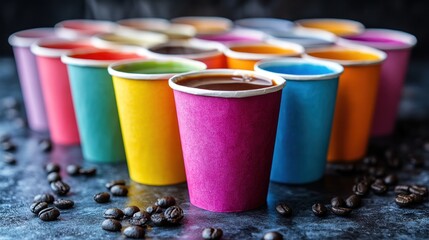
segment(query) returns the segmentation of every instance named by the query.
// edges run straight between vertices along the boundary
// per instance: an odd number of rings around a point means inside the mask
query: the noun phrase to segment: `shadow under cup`
[[[342,66],[332,62],[293,58],[288,59],[268,60],[259,62],[255,67],[256,72],[276,73],[287,80],[288,86],[283,91],[275,144],[271,174],[271,180],[276,182],[298,184],[316,181],[323,176],[325,169],[337,93],[338,79],[343,70]]]
[[[168,79],[177,73],[201,70],[207,69],[205,64],[194,60],[172,58],[161,60],[146,60],[118,62],[109,66],[109,72],[113,79],[120,121],[130,177],[134,181],[142,184],[153,185],[168,185],[180,183],[186,181],[184,166],[175,106],[173,92],[168,85]]]

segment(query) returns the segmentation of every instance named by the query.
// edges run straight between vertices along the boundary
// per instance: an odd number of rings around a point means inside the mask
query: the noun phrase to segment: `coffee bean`
[[[60,209],[69,209],[73,207],[74,205],[74,201],[65,199],[57,199],[59,200],[55,200],[53,204],[56,205],[54,206]]]
[[[75,176],[79,175],[79,171],[81,167],[79,165],[73,164],[69,164],[71,165],[68,165],[66,169],[67,173],[71,176]]]
[[[150,206],[146,208],[146,213],[147,211],[150,215],[154,214],[163,212],[162,211],[162,210],[159,206],[153,205],[151,206]]]
[[[45,170],[48,174],[52,172],[60,172],[60,166],[58,164],[54,163],[49,163],[45,166]]]
[[[12,153],[6,152],[3,155],[3,162],[10,165],[14,165],[18,162],[17,161],[15,157]]]
[[[345,202],[347,207],[350,208],[358,208],[361,204],[361,198],[358,196],[354,194],[351,195],[347,198]]]
[[[337,196],[337,197],[332,198],[331,201],[331,206],[334,207],[342,207],[346,206],[346,204],[343,198]]]
[[[406,207],[410,206],[413,202],[413,198],[408,194],[398,194],[395,199],[395,203],[399,206],[402,207]]]
[[[126,181],[124,180],[115,180],[111,181],[105,184],[105,187],[110,190],[113,186],[118,185],[126,185]]]
[[[392,169],[397,169],[401,168],[402,164],[402,162],[400,158],[396,156],[395,157],[389,158],[385,161],[387,161],[387,166]]]
[[[38,215],[41,220],[46,221],[51,221],[55,220],[59,217],[60,213],[60,212],[57,208],[53,207],[49,207],[40,211]]]
[[[319,217],[322,217],[326,215],[327,214],[327,210],[326,206],[320,203],[315,203],[314,205],[313,203],[312,210],[314,214],[315,215]]]
[[[384,183],[389,186],[392,186],[397,184],[398,180],[397,176],[394,174],[391,174],[387,175],[384,179]]]
[[[223,235],[223,231],[221,229],[215,228],[204,228],[202,232],[202,238],[208,240],[216,240],[221,239]]]
[[[102,229],[107,231],[116,232],[121,230],[122,226],[120,221],[113,219],[105,219],[102,223]]]
[[[43,139],[39,141],[38,146],[41,151],[46,153],[51,151],[52,149],[52,142],[48,139]]]
[[[424,160],[422,156],[420,155],[412,154],[410,154],[408,155],[409,161],[413,167],[417,168],[421,168],[424,167]]]
[[[360,182],[356,184],[355,184],[352,189],[355,194],[359,196],[364,196],[368,194],[368,190],[369,190],[368,186],[369,185],[364,182]]]
[[[135,239],[144,238],[145,234],[145,229],[139,226],[130,226],[126,228],[125,228],[123,232],[123,233],[126,237]]]
[[[395,185],[394,192],[397,193],[401,193],[405,194],[409,193],[409,190],[410,186],[408,185],[397,185],[396,187]]]
[[[126,186],[120,185],[116,185],[114,186],[110,189],[110,190],[112,194],[112,195],[117,196],[127,196],[128,192],[128,188]]]
[[[110,194],[106,192],[102,192],[95,194],[93,198],[97,203],[106,203],[110,201]]]
[[[85,176],[95,176],[97,172],[97,169],[95,168],[90,168],[86,169],[80,168],[79,170],[79,174]]]
[[[383,167],[372,167],[368,169],[368,172],[369,174],[378,178],[384,177],[386,174],[386,169]]]
[[[409,189],[409,192],[412,193],[422,196],[426,196],[428,195],[428,191],[427,187],[423,186],[416,185],[412,185]]]
[[[333,164],[332,166],[335,171],[342,174],[349,174],[355,172],[355,166],[352,164],[335,164],[335,165]]]
[[[140,209],[136,206],[129,206],[127,207],[123,210],[125,217],[133,217],[134,214],[140,211]]]
[[[123,218],[124,214],[121,209],[115,208],[110,208],[106,210],[105,211],[103,215],[104,218],[114,219],[121,220]]]
[[[379,162],[378,158],[377,158],[374,156],[368,156],[363,159],[363,163],[366,165],[372,166],[376,166],[378,163]]]
[[[50,182],[61,181],[62,179],[59,173],[57,172],[52,172],[48,174],[47,178],[48,182]]]
[[[11,140],[11,136],[8,134],[1,134],[0,137],[0,143],[7,142]]]
[[[53,195],[45,193],[46,194],[39,194],[35,196],[33,202],[45,202],[49,204],[53,203],[54,201],[55,200]]]
[[[168,223],[175,225],[176,224],[180,223],[184,216],[184,213],[182,209],[178,206],[170,206],[165,210],[164,215]]]
[[[51,189],[57,194],[60,195],[66,195],[70,190],[70,186],[64,182],[62,181],[55,181],[50,184]]]
[[[372,184],[371,183],[371,188],[374,193],[379,195],[384,194],[386,193],[388,189],[387,187],[382,180],[378,181],[377,181]]]
[[[274,232],[269,232],[265,234],[264,233],[263,240],[283,240],[283,235],[281,233],[273,231]]]
[[[155,204],[156,205],[162,208],[167,208],[176,204],[176,201],[174,197],[170,196],[165,196],[167,197],[158,198]]]
[[[7,141],[0,143],[3,150],[3,151],[10,152],[14,152],[16,149],[17,148],[15,144],[10,141]]]
[[[48,207],[48,203],[44,202],[34,202],[30,207],[31,212],[34,212],[32,213],[37,214],[42,210]]]
[[[132,217],[129,221],[129,222],[131,225],[144,226],[151,218],[150,214],[149,214],[145,211],[139,211],[135,213],[134,213]]]
[[[331,211],[336,215],[341,216],[346,216],[350,214],[352,210],[353,209],[342,207],[331,207]]]
[[[415,203],[422,203],[424,198],[423,197],[423,196],[416,194],[412,193],[408,195],[412,198],[414,204]]]
[[[279,214],[283,216],[288,217],[292,216],[292,209],[285,203],[281,203],[276,206],[276,210]]]
[[[162,226],[166,224],[167,223],[167,219],[165,217],[163,213],[155,213],[157,214],[152,214],[151,216],[151,220],[154,225],[158,226]]]

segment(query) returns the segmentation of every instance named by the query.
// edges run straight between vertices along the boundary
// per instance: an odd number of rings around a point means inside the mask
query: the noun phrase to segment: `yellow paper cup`
[[[365,28],[363,24],[359,22],[351,20],[344,19],[326,18],[316,18],[312,19],[305,19],[294,21],[298,25],[307,28],[319,29],[327,31],[332,33],[338,36],[344,37],[345,36],[350,36],[359,34],[363,32]]]
[[[180,183],[186,181],[182,152],[173,93],[168,84],[168,79],[177,73],[181,73],[206,69],[206,65],[201,62],[185,59],[170,58],[162,60],[143,60],[123,61],[110,65],[108,70],[113,79],[116,98],[130,177],[134,182],[150,185],[168,185]]]
[[[368,47],[357,45],[347,45],[309,50],[303,57],[321,59],[337,62],[344,67],[344,71],[339,80],[338,90],[335,111],[328,154],[328,161],[353,161],[358,160],[365,156],[366,152],[371,130],[373,114],[375,107],[380,76],[381,63],[385,60],[386,56],[384,52]]]
[[[224,53],[227,59],[227,64],[228,68],[232,69],[236,69],[253,70],[256,63],[261,60],[270,58],[287,57],[295,57],[299,56],[304,53],[304,49],[301,45],[285,41],[278,41],[278,43],[238,43],[229,45],[229,47],[224,49]]]

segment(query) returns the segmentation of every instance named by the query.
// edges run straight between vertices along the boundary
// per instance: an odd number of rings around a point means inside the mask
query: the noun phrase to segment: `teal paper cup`
[[[288,87],[283,90],[273,160],[271,175],[271,180],[282,183],[301,184],[316,181],[324,175],[327,159],[327,155],[336,100],[338,83],[338,79],[344,68],[339,64],[327,61],[312,60],[292,58],[275,59],[258,62],[254,67],[257,72],[277,74],[283,77],[288,83]]]
[[[77,119],[83,154],[85,160],[92,162],[109,163],[115,163],[125,161],[125,154],[121,130],[120,126],[112,79],[107,70],[108,65],[119,60],[142,58],[136,55],[137,54],[103,50],[92,51],[73,53],[62,56],[62,61],[67,65],[70,82],[73,101]]]

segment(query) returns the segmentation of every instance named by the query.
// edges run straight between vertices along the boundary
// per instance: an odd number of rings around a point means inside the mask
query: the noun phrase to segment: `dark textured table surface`
[[[159,196],[174,195],[185,212],[185,218],[180,226],[164,228],[160,227],[149,228],[146,235],[148,239],[200,239],[202,228],[207,227],[223,228],[225,239],[260,239],[266,231],[279,231],[288,239],[373,239],[382,238],[405,239],[429,239],[429,205],[427,201],[413,208],[401,209],[394,202],[394,194],[391,190],[385,196],[377,196],[371,193],[368,197],[363,199],[363,207],[353,211],[349,217],[338,217],[331,213],[325,218],[315,217],[311,211],[311,205],[316,202],[329,203],[330,198],[336,195],[345,197],[350,194],[355,173],[338,173],[332,165],[328,166],[326,177],[318,182],[306,185],[283,185],[271,183],[267,205],[257,210],[241,213],[214,213],[199,209],[189,203],[186,184],[167,187],[155,187],[145,186],[130,182],[129,197],[113,197],[108,204],[98,204],[93,201],[93,195],[98,192],[105,191],[104,184],[110,180],[121,179],[128,179],[126,164],[112,165],[99,165],[83,162],[80,147],[67,147],[55,146],[51,153],[46,154],[39,152],[37,144],[41,136],[24,129],[17,129],[13,122],[1,116],[0,133],[10,133],[18,147],[16,155],[18,161],[17,165],[6,165],[0,161],[0,239],[123,239],[122,233],[110,233],[101,229],[102,215],[105,209],[112,207],[123,208],[128,205],[147,206],[154,202]],[[411,66],[400,111],[401,123],[396,138],[373,141],[373,146],[393,142],[397,143],[423,136],[429,137],[428,131],[429,127],[428,117],[429,105],[427,92],[429,91],[429,76],[428,63],[424,61],[414,61]],[[66,197],[75,201],[75,207],[69,210],[62,210],[58,221],[50,222],[43,222],[30,212],[29,207],[35,194],[51,192],[42,166],[49,162],[59,163],[63,168],[72,162],[88,166],[95,166],[98,171],[96,177],[70,177],[62,170],[63,180],[71,185],[71,193]],[[0,59],[0,97],[13,96],[21,100],[20,90],[13,59],[9,58]],[[415,169],[406,164],[398,173],[400,183],[417,183],[429,186],[429,160],[423,169]],[[274,209],[277,202],[287,202],[294,211],[292,218],[285,218],[278,215]],[[429,153],[424,153],[427,161]]]

